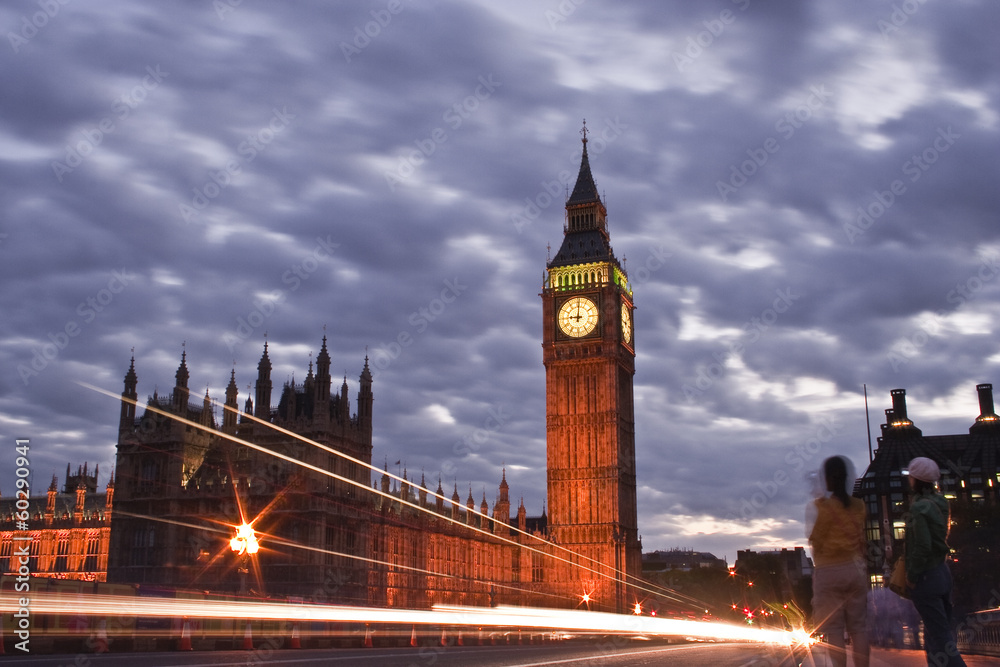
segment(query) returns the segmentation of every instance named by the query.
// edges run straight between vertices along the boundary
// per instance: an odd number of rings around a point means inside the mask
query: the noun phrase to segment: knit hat
[[[941,475],[939,467],[932,459],[925,457],[917,457],[910,461],[908,468],[909,475],[918,480],[930,483],[935,483],[939,480]]]

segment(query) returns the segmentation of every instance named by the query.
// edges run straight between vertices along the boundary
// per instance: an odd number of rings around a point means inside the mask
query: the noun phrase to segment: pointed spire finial
[[[586,151],[587,138],[588,130],[586,125],[586,121],[587,120],[583,119],[583,126],[580,132],[582,135],[582,142],[584,146],[584,151]]]

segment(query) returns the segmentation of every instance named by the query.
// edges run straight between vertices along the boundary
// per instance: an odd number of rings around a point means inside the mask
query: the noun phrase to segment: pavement
[[[921,651],[873,648],[870,657],[870,667],[927,667],[927,662],[925,652]],[[995,667],[1000,666],[1000,657],[996,657],[969,655],[962,655],[968,667]],[[817,656],[816,667],[825,667],[824,661]],[[853,661],[849,657],[847,665],[853,667]]]

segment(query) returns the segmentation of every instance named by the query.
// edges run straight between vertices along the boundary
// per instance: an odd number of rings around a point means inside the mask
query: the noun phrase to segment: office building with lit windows
[[[857,482],[854,494],[864,500],[867,511],[866,533],[869,545],[869,566],[873,586],[881,583],[901,550],[910,490],[905,470],[910,460],[919,456],[932,458],[941,468],[940,490],[951,503],[951,525],[952,569],[957,579],[961,579],[965,570],[991,561],[994,571],[996,554],[990,547],[996,544],[1000,526],[994,520],[1000,507],[998,496],[1000,489],[997,460],[1000,449],[1000,419],[995,412],[991,384],[978,384],[979,411],[965,434],[925,436],[908,416],[905,389],[891,390],[892,407],[885,410],[886,419],[872,460],[865,473]]]

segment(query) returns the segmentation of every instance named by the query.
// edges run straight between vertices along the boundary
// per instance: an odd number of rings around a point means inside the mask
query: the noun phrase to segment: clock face
[[[632,325],[630,312],[628,306],[623,303],[621,307],[621,321],[623,341],[627,344],[631,344],[632,334]]]
[[[598,322],[598,308],[594,301],[586,297],[574,297],[564,302],[560,308],[557,319],[559,326],[564,333],[573,337],[583,337],[595,330]]]

